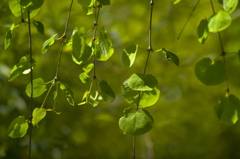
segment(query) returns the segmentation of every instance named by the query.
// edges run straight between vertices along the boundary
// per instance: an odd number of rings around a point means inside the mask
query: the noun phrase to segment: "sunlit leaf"
[[[214,109],[217,116],[220,121],[228,125],[232,125],[236,123],[237,122],[240,108],[240,103],[239,99],[235,96],[231,94],[229,95],[227,94],[226,96],[221,98],[216,104]]]
[[[221,12],[220,10],[217,14],[210,18],[208,25],[208,28],[210,32],[218,32],[223,30],[229,27],[231,23],[232,19],[230,15],[226,12],[221,10]]]
[[[43,80],[42,78],[36,78],[38,79],[34,79],[33,82],[33,98],[41,96],[47,89],[46,90],[46,85]],[[30,98],[31,96],[31,83],[29,83],[26,88],[26,93]]]
[[[12,121],[9,127],[8,128],[8,136],[12,138],[18,138],[23,137],[26,133],[28,128],[28,124],[27,121],[26,121],[24,116],[20,116],[18,117]]]
[[[158,83],[157,79],[152,75],[148,74],[149,75],[143,75],[139,73],[137,74],[133,74],[128,80],[128,85],[130,88],[130,89],[138,91],[149,91],[153,90],[153,89]]]
[[[213,61],[209,58],[205,58],[201,60],[195,65],[195,73],[197,77],[200,81],[206,85],[216,85],[221,83],[225,80],[226,76],[226,70],[223,62],[219,60]]]
[[[34,126],[38,124],[46,115],[46,109],[42,108],[35,108],[33,112],[33,116],[32,123]]]
[[[197,31],[198,35],[198,39],[201,44],[204,44],[207,39],[208,35],[208,20],[206,19],[202,19],[199,25],[198,26]]]
[[[140,97],[139,107],[144,108],[144,107],[148,107],[154,105],[158,100],[160,96],[160,90],[156,87],[154,87],[152,91],[147,91],[141,92],[130,89],[128,85],[128,80],[126,80],[123,84],[121,88],[121,93],[125,101],[130,104],[134,104],[136,106],[138,102],[139,94],[141,98]]]
[[[50,45],[53,45],[55,41],[54,39],[57,34],[56,34],[52,36],[44,42],[42,48],[42,52],[43,54],[47,52]]]
[[[238,4],[238,0],[220,0],[220,4],[223,6],[224,10],[230,14],[234,11],[235,11],[236,7],[237,9]]]
[[[44,1],[45,0],[30,0],[32,1],[25,0],[23,1],[21,0],[21,6],[18,0],[9,0],[9,7],[14,16],[18,17],[22,17],[26,20],[28,16],[27,15],[28,11],[27,11],[29,7],[30,13],[30,18],[32,18],[37,15],[40,10],[40,7],[43,5]],[[22,12],[22,16],[21,14]]]
[[[87,14],[85,15],[89,15],[93,14],[93,7],[82,7],[83,11]]]
[[[124,50],[122,54],[122,59],[124,66],[129,67],[131,67],[133,64],[134,63],[138,48],[138,45],[131,45],[126,48]]]
[[[82,83],[88,83],[90,80],[90,76],[85,72],[84,72],[80,74],[79,77]]]
[[[105,5],[110,5],[110,0],[97,0],[100,4]]]
[[[23,56],[20,61],[20,62],[15,65],[10,72],[8,81],[12,81],[13,80],[17,77],[22,74],[27,74],[29,73],[31,69],[30,70],[31,66],[30,59],[29,55],[25,55],[27,56]],[[35,65],[35,61],[33,61],[33,66]]]
[[[147,110],[143,109],[136,111],[132,108],[126,108],[124,111],[124,116],[120,118],[119,122],[119,126],[121,130],[122,130],[124,134],[136,136],[137,135],[141,135],[146,133],[151,130],[154,124],[154,120],[150,113]]]
[[[44,36],[44,25],[39,21],[33,21],[33,23],[39,33]]]
[[[94,64],[92,63],[89,64],[83,67],[83,71],[86,73],[88,73],[94,68]]]
[[[175,4],[179,3],[181,0],[175,0],[174,3]]]
[[[8,31],[5,36],[4,47],[4,49],[7,49],[10,45],[12,37],[12,33],[15,26],[15,24],[13,23]]]
[[[103,26],[100,31],[100,35],[98,45],[97,43],[96,59],[100,61],[106,61],[111,57],[114,52],[114,50],[112,46],[112,43],[108,38],[106,29]]]
[[[164,48],[162,48],[163,53],[165,54],[167,59],[171,62],[178,66],[179,66],[179,60],[178,56],[171,51]]]
[[[106,101],[110,102],[114,101],[115,97],[115,93],[114,92],[110,86],[107,81],[103,80],[101,82],[100,80],[99,86],[101,91],[101,95],[104,101]]]
[[[67,98],[67,102],[68,101],[70,105],[74,106],[74,95],[72,91],[69,87],[66,86],[68,85],[60,84],[60,88],[65,94]]]
[[[72,48],[73,46],[72,54],[72,58],[75,63],[80,65],[81,64],[85,62],[90,58],[92,54],[92,50],[91,49],[86,43],[86,33],[84,28],[79,28],[81,29],[75,29],[76,31],[73,36],[72,41]]]

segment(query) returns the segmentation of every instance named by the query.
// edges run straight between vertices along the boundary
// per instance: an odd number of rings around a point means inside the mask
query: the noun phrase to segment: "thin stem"
[[[32,118],[33,102],[33,59],[32,42],[31,28],[30,15],[30,10],[28,7],[28,28],[29,44],[29,50],[31,67],[30,68],[30,93],[31,91],[30,95],[30,99],[29,116],[29,145],[28,154],[28,158],[31,159],[31,153],[32,137]]]
[[[42,109],[44,105],[49,94],[54,84],[55,83],[52,83],[47,93],[41,106]]]
[[[193,13],[196,9],[200,1],[201,0],[198,0],[191,12],[189,16],[181,30],[177,38],[179,40],[185,28],[193,14]]]
[[[97,31],[98,23],[98,22],[100,11],[100,10],[102,6],[99,4],[98,6],[94,7],[94,24],[93,22],[94,31],[92,41],[92,45],[94,45],[96,49],[95,42],[97,34],[96,36]],[[96,57],[95,52],[94,50],[93,58],[93,62],[94,66],[93,71],[93,77],[94,79],[98,78],[96,76]]]
[[[143,75],[147,74],[146,73],[146,71],[148,64],[150,55],[153,50],[152,45],[152,22],[153,12],[154,0],[150,0],[150,14],[149,29],[149,36],[148,34],[149,38],[148,36],[149,41],[149,45],[147,51],[147,55],[148,53],[146,61],[144,68]],[[133,159],[137,158],[136,157],[136,136],[133,136]],[[140,103],[142,93],[143,92],[139,91],[137,103],[136,107],[136,111],[140,110],[139,109]]]
[[[226,61],[225,57],[226,53],[224,49],[224,48],[221,35],[219,31],[218,33],[218,37],[221,49],[222,53],[221,51],[221,56],[223,57],[223,61],[226,68]],[[230,90],[229,89],[229,85],[228,78],[227,75],[225,79],[226,81],[226,91],[229,92]],[[212,0],[210,0],[211,5],[213,13],[214,14],[216,14]]]
[[[56,73],[55,78],[56,81],[58,79],[58,75],[60,67],[61,60],[63,51],[64,43],[65,45],[66,34],[68,27],[70,16],[72,8],[73,0],[71,0],[70,6],[69,8],[66,22],[64,32],[61,38],[62,38],[62,43],[60,51],[59,59],[58,61]]]

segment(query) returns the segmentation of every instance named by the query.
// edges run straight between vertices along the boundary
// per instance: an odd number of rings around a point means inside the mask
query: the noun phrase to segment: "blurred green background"
[[[166,48],[176,53],[180,59],[180,66],[178,67],[167,61],[161,53],[155,53],[151,55],[147,71],[158,78],[161,95],[160,99],[154,106],[147,108],[155,119],[155,124],[152,130],[147,134],[137,137],[137,147],[136,151],[138,159],[235,159],[240,158],[240,126],[238,121],[234,126],[227,126],[219,122],[213,111],[216,101],[225,94],[226,82],[216,86],[205,86],[195,77],[194,70],[195,63],[205,57],[213,58],[220,56],[221,50],[217,34],[211,34],[204,45],[199,43],[197,37],[197,27],[201,19],[213,15],[209,0],[202,0],[193,14],[180,39],[177,40],[178,35],[194,6],[197,0],[185,0],[174,6],[172,0],[165,0],[159,1],[155,0],[153,16],[153,49]],[[102,102],[96,109],[89,105],[79,106],[70,106],[65,98],[64,94],[60,94],[60,100],[56,110],[62,113],[58,115],[48,112],[45,118],[39,123],[39,127],[33,127],[33,135],[32,158],[37,159],[47,158],[52,159],[68,159],[72,158],[91,159],[119,159],[132,158],[132,136],[124,135],[118,126],[118,120],[123,115],[123,111],[128,105],[121,96],[121,84],[133,73],[142,72],[144,67],[148,42],[149,13],[150,9],[149,1],[130,0],[111,0],[112,5],[103,7],[100,13],[99,26],[105,26],[114,45],[115,52],[108,62],[97,62],[97,76],[108,81],[117,95],[113,103]],[[10,47],[4,51],[4,37],[12,23],[16,24],[21,20],[12,15],[9,9],[7,0],[1,0],[0,5],[0,117],[0,158],[14,159],[19,158],[27,158],[28,148],[28,135],[18,139],[12,139],[7,136],[7,129],[12,120],[21,115],[28,117],[29,113],[29,99],[24,91],[29,81],[29,75],[23,75],[17,78],[12,82],[7,82],[9,72],[14,65],[19,62],[21,57],[28,54],[28,46],[27,25],[22,25],[14,31]],[[37,62],[34,71],[34,78],[42,78],[47,82],[54,78],[61,45],[59,41],[55,43],[45,55],[41,54],[42,43],[56,32],[60,38],[63,33],[70,1],[46,0],[39,13],[34,19],[42,22],[45,27],[45,37],[42,37],[33,27],[33,45],[34,57]],[[71,58],[71,48],[65,46],[58,79],[69,86],[74,92],[76,103],[80,103],[87,86],[82,84],[78,77],[82,71],[82,67],[75,64]],[[232,15],[233,21],[230,27],[221,33],[223,39],[224,47],[227,52],[237,52],[240,47],[240,7]],[[240,78],[239,60],[237,54],[229,54],[226,58],[230,92],[239,98]],[[85,15],[80,5],[74,0],[67,36],[68,39],[75,27],[84,27],[88,30],[92,28],[94,17]],[[139,44],[140,49],[135,63],[132,68],[125,68],[121,61],[121,54],[123,49],[130,44]],[[43,96],[34,99],[34,107],[40,107],[44,98]],[[45,108],[53,108],[53,94],[46,101]],[[216,12],[222,7],[214,0]],[[91,41],[92,31],[87,38]]]

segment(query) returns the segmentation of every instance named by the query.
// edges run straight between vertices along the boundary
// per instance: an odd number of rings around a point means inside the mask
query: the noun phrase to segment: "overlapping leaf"
[[[154,124],[154,120],[150,113],[147,110],[143,109],[136,111],[132,108],[126,108],[124,111],[124,116],[120,118],[119,122],[119,126],[121,130],[122,130],[124,134],[136,136],[137,135],[141,135],[146,133],[151,130]]]
[[[46,88],[46,84],[45,84],[43,79],[41,78],[36,78],[38,79],[34,79],[33,82],[33,98],[41,96],[47,89]],[[26,88],[26,93],[30,98],[31,96],[31,83],[29,83]]]
[[[12,138],[18,138],[23,137],[26,133],[28,128],[28,124],[27,121],[26,121],[24,116],[20,116],[18,117],[12,121],[9,127],[8,128],[8,136]]]
[[[239,99],[235,96],[231,94],[229,95],[227,94],[226,96],[221,98],[216,104],[214,109],[217,116],[220,121],[228,125],[232,125],[236,123],[237,122],[240,111],[240,103]]]
[[[15,26],[15,24],[13,23],[8,31],[5,36],[4,47],[4,49],[6,49],[10,46],[12,37],[12,33]]]
[[[234,11],[236,10],[238,4],[238,0],[220,0],[220,4],[223,6],[224,10],[230,14]]]

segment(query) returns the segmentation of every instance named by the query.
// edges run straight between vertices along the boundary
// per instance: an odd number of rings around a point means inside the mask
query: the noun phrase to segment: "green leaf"
[[[94,68],[94,64],[92,63],[89,64],[83,67],[83,71],[86,73],[88,73]]]
[[[121,130],[122,130],[124,134],[136,136],[137,135],[141,135],[146,133],[151,130],[154,124],[154,120],[150,113],[147,110],[141,109],[137,111],[136,111],[132,108],[126,108],[124,111],[124,116],[120,118],[119,122],[119,126]]]
[[[138,102],[138,98],[139,94],[141,96],[139,104],[139,107],[144,108],[144,107],[148,107],[154,105],[158,100],[160,96],[160,90],[156,87],[154,87],[152,91],[146,91],[139,93],[139,91],[136,91],[129,88],[128,84],[128,80],[126,80],[123,84],[121,88],[121,93],[125,101],[130,104],[135,104],[136,106]]]
[[[82,7],[83,11],[87,14],[85,15],[89,15],[93,14],[93,7]]]
[[[34,126],[38,124],[46,115],[46,109],[42,108],[35,108],[33,112],[33,116],[32,123]]]
[[[44,25],[39,21],[33,21],[33,23],[36,28],[38,32],[44,36]]]
[[[76,28],[74,32],[74,34],[72,40],[72,48],[73,46],[72,54],[72,58],[75,63],[80,65],[81,64],[85,62],[92,56],[92,52],[91,48],[87,45],[86,44],[86,37],[85,29],[83,28],[79,28],[81,29]]]
[[[28,124],[26,120],[25,122],[25,118],[24,116],[20,116],[18,117],[12,121],[9,127],[8,128],[8,136],[12,138],[18,138],[23,137],[26,133],[28,128]]]
[[[40,7],[43,5],[44,1],[45,0],[30,0],[32,1],[26,0],[23,1],[21,0],[21,6],[18,0],[9,0],[9,7],[14,16],[18,17],[22,17],[26,20],[28,16],[27,17],[28,11],[27,11],[29,7],[30,12],[30,18],[32,18],[37,15],[40,10]]]
[[[171,62],[178,66],[179,66],[179,60],[178,56],[171,51],[164,48],[162,48],[163,53],[165,54],[167,59]]]
[[[208,35],[208,20],[206,19],[202,19],[199,25],[198,26],[197,31],[198,35],[198,39],[201,44],[204,44],[207,39]]]
[[[87,83],[91,80],[90,79],[89,75],[85,72],[84,72],[80,74],[79,77],[82,83]]]
[[[179,3],[181,0],[175,0],[174,3],[175,4]]]
[[[114,101],[115,97],[115,96],[114,92],[110,86],[107,81],[103,80],[101,82],[100,80],[99,86],[101,91],[101,95],[104,101],[106,101],[110,102]]]
[[[50,45],[53,45],[55,41],[54,38],[57,34],[56,34],[52,36],[44,42],[42,48],[42,52],[43,54],[47,52]]]
[[[209,58],[205,58],[201,60],[195,65],[195,73],[197,77],[200,81],[206,85],[216,85],[221,83],[225,80],[226,76],[226,70],[223,62],[219,60],[213,61]]]
[[[4,49],[7,49],[10,45],[12,37],[12,33],[15,26],[15,24],[13,23],[8,31],[5,36],[4,47]]]
[[[112,43],[108,38],[106,29],[103,26],[100,31],[99,43],[97,44],[96,59],[100,61],[106,61],[111,57],[114,52],[114,49],[112,47]]]
[[[34,79],[33,82],[33,98],[41,96],[47,89],[46,90],[46,85],[43,80],[42,78],[36,78],[38,79]],[[29,83],[26,88],[26,93],[30,98],[31,96],[31,83]]]
[[[8,81],[12,81],[13,80],[17,77],[22,74],[27,74],[31,71],[30,67],[31,68],[30,58],[29,55],[25,55],[27,56],[23,56],[20,60],[20,62],[15,65],[10,72]],[[35,61],[33,59],[33,66],[35,65]]]
[[[68,85],[60,84],[60,88],[65,94],[67,98],[68,103],[73,106],[74,106],[74,95],[72,91],[69,87],[66,86]]]
[[[100,4],[105,5],[110,5],[110,0],[97,0]]]
[[[235,96],[231,94],[229,96],[228,94],[224,97],[223,97],[219,100],[218,101],[215,106],[214,109],[217,116],[220,121],[228,125],[232,125],[236,123],[237,122],[240,108],[240,103],[239,99]]]
[[[230,26],[232,20],[230,15],[227,12],[223,11],[219,11],[217,14],[210,18],[208,25],[209,31],[212,32],[218,32],[224,30]]]
[[[122,60],[125,67],[131,67],[133,64],[134,63],[138,48],[138,45],[133,45],[133,44],[124,49],[123,53],[122,54]]]
[[[133,74],[128,80],[128,85],[130,89],[138,91],[149,91],[153,90],[154,87],[157,86],[158,82],[156,78],[152,75],[148,74],[149,75],[143,75],[139,73],[135,74]]]
[[[94,3],[95,0],[77,0],[78,3],[83,7],[92,7]]]
[[[225,11],[229,13],[227,14],[231,14],[234,10],[235,11],[238,5],[238,0],[222,0],[221,3]]]

